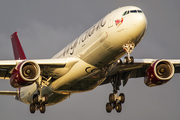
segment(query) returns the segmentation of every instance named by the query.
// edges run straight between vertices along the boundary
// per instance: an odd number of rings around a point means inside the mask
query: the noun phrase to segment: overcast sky
[[[113,10],[123,6],[131,5],[140,7],[146,15],[148,23],[148,27],[145,36],[132,55],[136,58],[180,58],[180,6],[180,0],[72,0],[14,0],[0,0],[0,59],[4,60],[7,59],[14,59],[11,43],[10,36],[13,32],[17,31],[20,37],[21,42],[28,58],[28,59],[43,58],[50,58],[58,52],[98,21]],[[145,85],[142,78],[136,79],[130,79],[125,87],[121,87],[121,91],[126,95],[126,100],[122,107],[123,107],[122,112],[117,114],[115,110],[110,114],[106,113],[105,106],[108,101],[108,96],[112,91],[112,87],[110,84],[101,86],[89,92],[74,94],[64,101],[53,106],[47,107],[46,113],[42,114],[38,111],[34,114],[29,113],[29,106],[14,99],[13,96],[0,96],[0,120],[39,120],[43,119],[52,120],[107,120],[180,120],[180,74],[176,74],[171,81],[162,86],[150,88]],[[14,90],[9,84],[9,80],[0,80],[0,90]]]

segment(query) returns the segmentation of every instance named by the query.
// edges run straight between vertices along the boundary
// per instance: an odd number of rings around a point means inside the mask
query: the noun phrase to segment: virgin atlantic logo
[[[120,19],[115,20],[115,23],[118,28],[123,22],[123,17],[119,20]]]

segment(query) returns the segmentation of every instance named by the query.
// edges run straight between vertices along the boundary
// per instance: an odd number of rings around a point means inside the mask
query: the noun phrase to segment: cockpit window
[[[137,13],[137,11],[135,10],[131,10],[130,13]]]
[[[126,15],[129,14],[129,11],[125,11],[123,14],[124,17]]]
[[[128,10],[126,14],[129,14],[129,12]]]
[[[126,15],[126,11],[127,12],[126,10],[123,14],[123,16]]]
[[[142,13],[142,11],[140,10],[136,10],[139,12],[137,13]]]
[[[130,13],[142,13],[142,10],[131,10],[129,11],[125,11],[122,16],[124,16]]]

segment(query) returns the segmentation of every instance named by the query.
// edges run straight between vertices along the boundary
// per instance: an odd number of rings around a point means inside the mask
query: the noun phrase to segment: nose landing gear
[[[135,46],[133,45],[135,44],[125,44],[124,46],[123,44],[123,48],[127,53],[127,55],[124,59],[124,63],[127,64],[129,63],[132,64],[134,63],[134,59],[131,55],[130,57],[130,53],[132,53]]]

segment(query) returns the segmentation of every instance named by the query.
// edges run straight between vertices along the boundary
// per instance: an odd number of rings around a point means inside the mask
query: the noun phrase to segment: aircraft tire
[[[35,113],[35,105],[36,104],[32,103],[30,105],[30,111],[31,113]]]
[[[122,93],[119,94],[119,95],[121,98],[120,103],[124,103],[125,101],[125,95]]]
[[[124,57],[124,63],[127,64],[128,64],[128,57],[126,57],[128,56]]]
[[[110,113],[112,111],[112,107],[110,103],[107,103],[106,105],[106,109],[107,113]]]
[[[39,110],[41,113],[45,113],[46,109],[46,108],[45,104],[41,104]]]
[[[34,104],[38,104],[38,95],[36,94],[34,94],[33,98],[33,102]]]
[[[110,103],[114,103],[115,101],[115,97],[114,93],[111,93],[109,96],[109,101]]]
[[[130,64],[133,64],[134,62],[134,57],[131,56],[130,59],[131,59]]]
[[[118,113],[120,113],[122,109],[122,107],[121,103],[117,103],[115,108]]]

